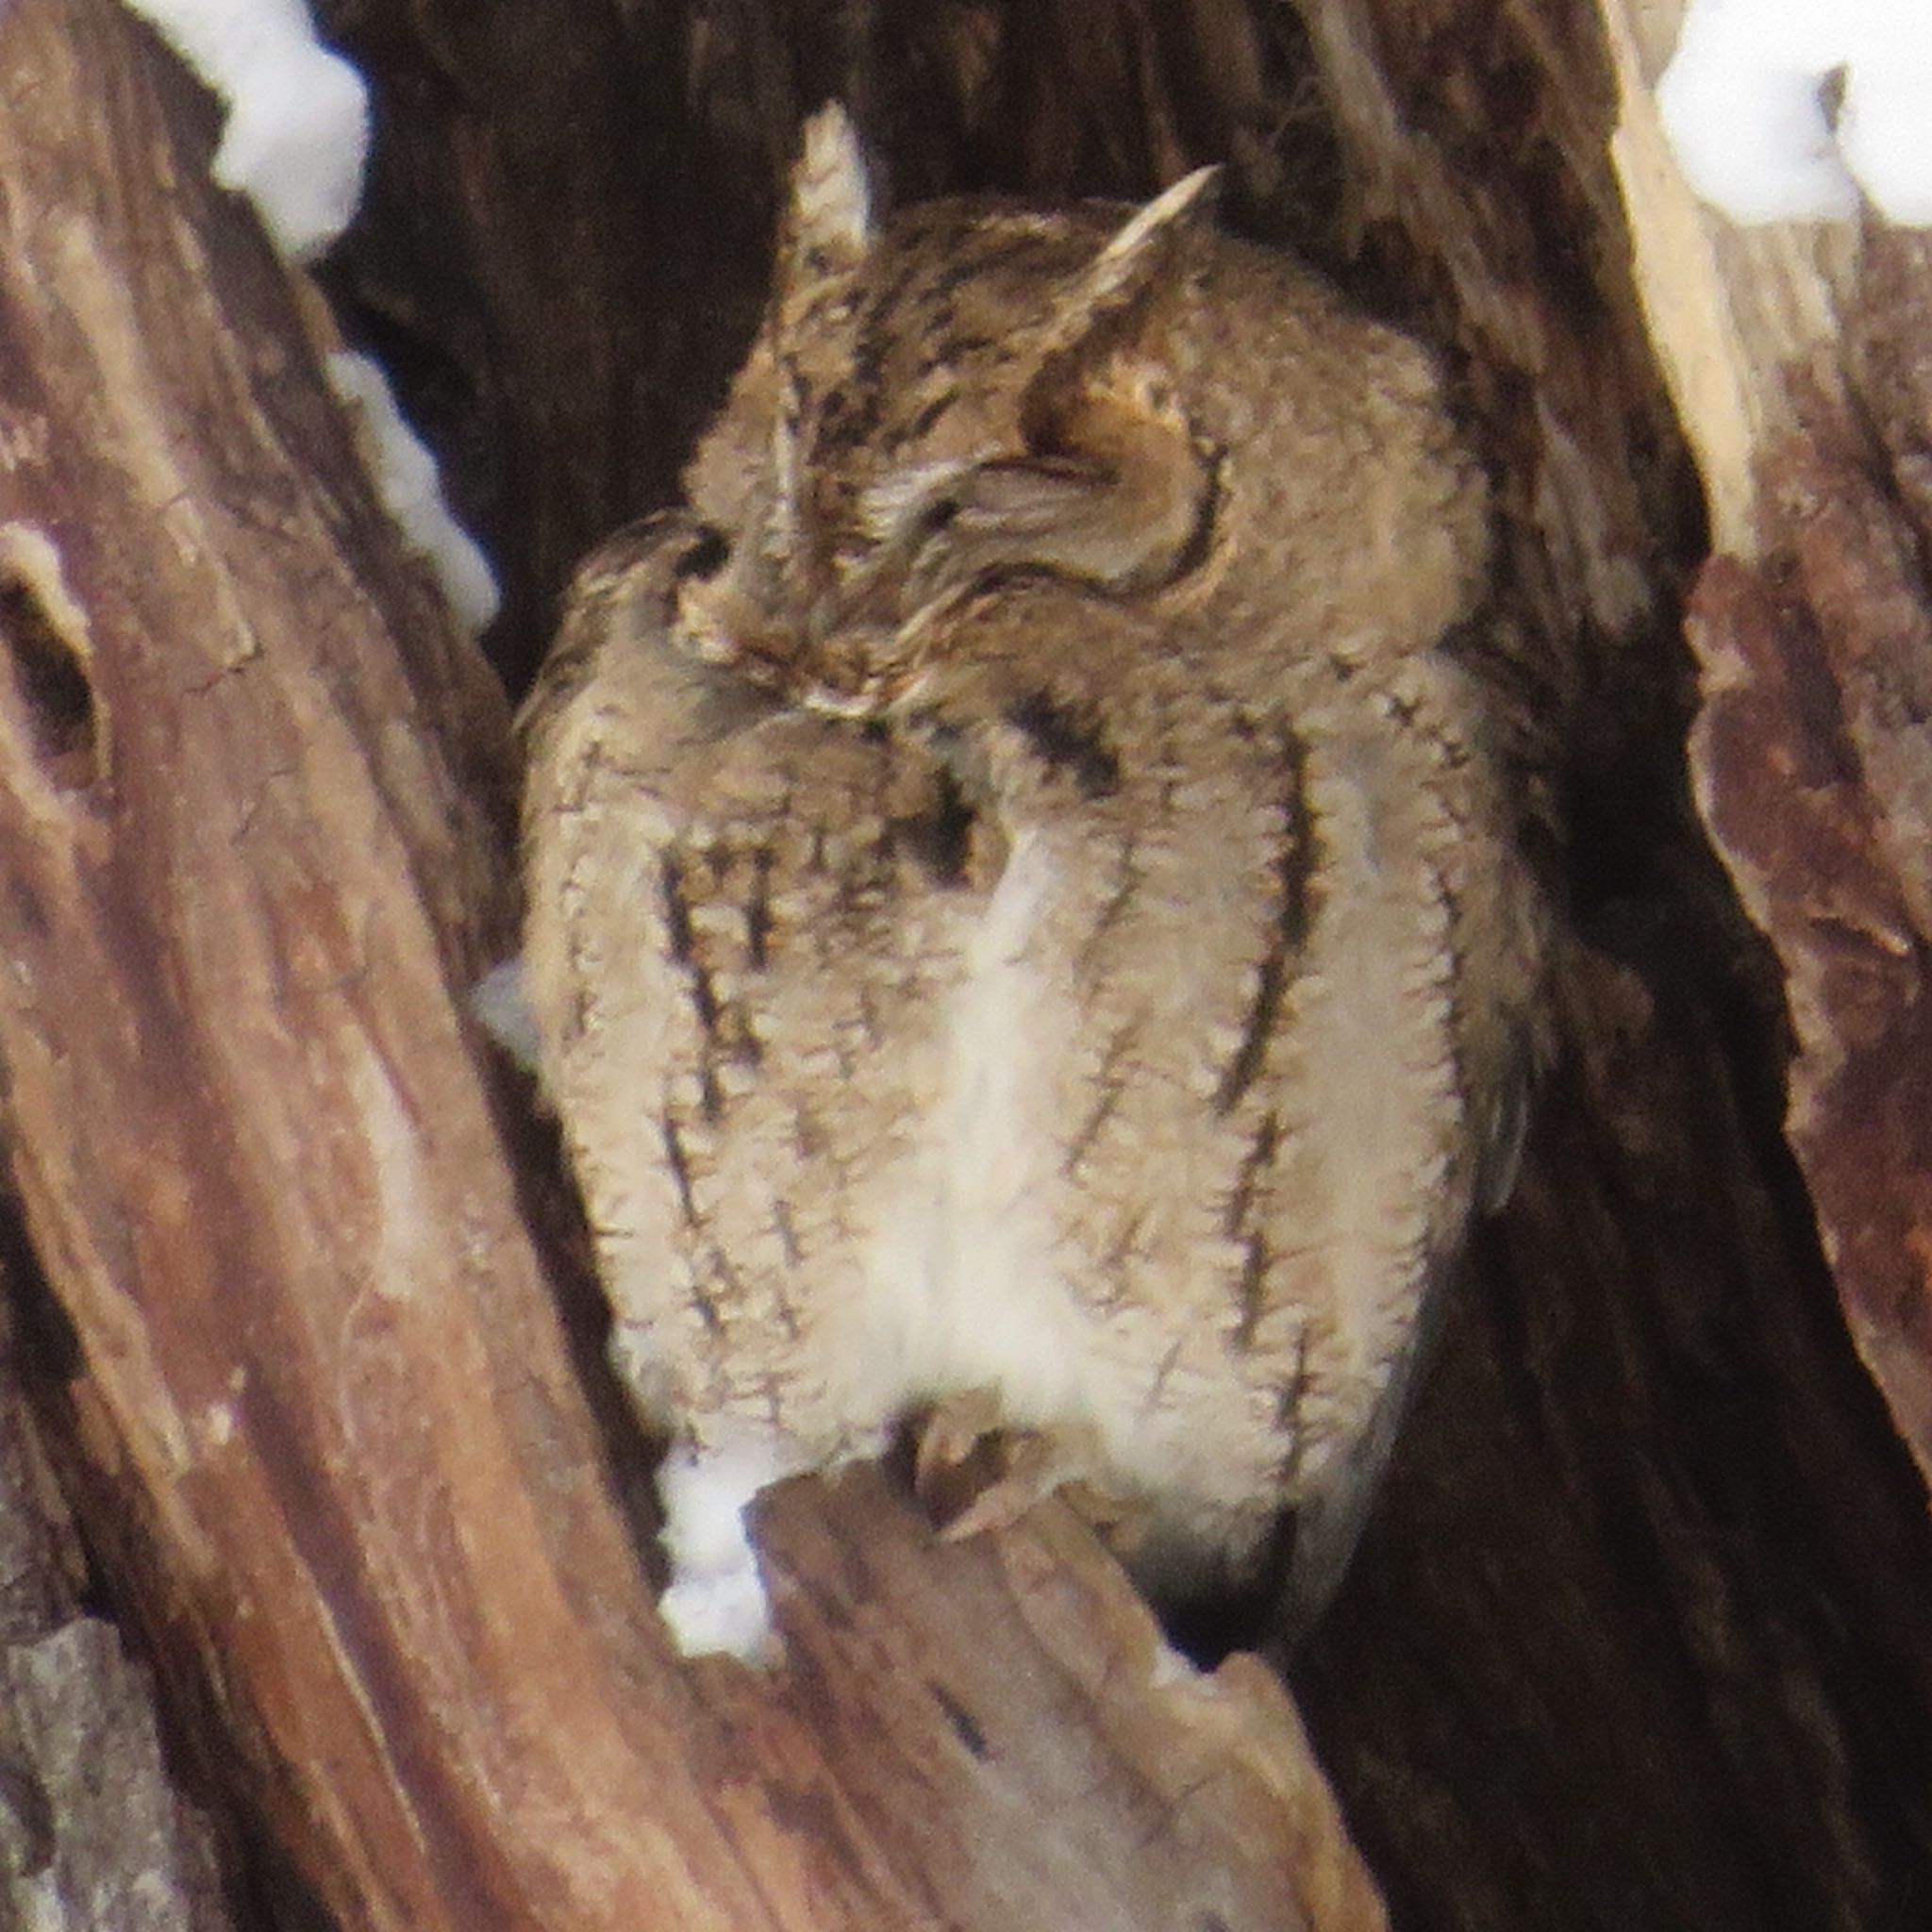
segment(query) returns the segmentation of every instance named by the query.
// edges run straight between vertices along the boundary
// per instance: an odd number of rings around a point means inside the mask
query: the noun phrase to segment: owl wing
[[[828,1314],[851,1290],[853,1206],[908,1114],[907,1034],[931,1006],[926,981],[941,965],[949,805],[935,768],[916,754],[848,723],[806,717],[687,647],[675,619],[678,584],[712,561],[699,525],[675,517],[641,526],[587,564],[525,727],[530,758],[523,836],[528,900],[525,964],[549,1091],[559,1113],[615,1312],[618,1365],[648,1415],[702,1441],[728,1436],[735,1424],[805,1444],[809,1460],[836,1452],[841,1423],[829,1392]]]
[[[1487,747],[1487,720],[1462,674],[1437,655],[1418,652],[1375,674],[1354,676],[1297,715],[1304,746],[1303,798],[1311,845],[1322,854],[1308,930],[1285,995],[1271,1071],[1286,1128],[1268,1210],[1286,1251],[1312,1240],[1319,1279],[1297,1370],[1301,1441],[1291,1478],[1296,1524],[1279,1628],[1291,1643],[1311,1625],[1341,1582],[1431,1348],[1474,1220],[1507,1197],[1522,1142],[1544,933],[1544,906],[1512,837],[1503,781]]]

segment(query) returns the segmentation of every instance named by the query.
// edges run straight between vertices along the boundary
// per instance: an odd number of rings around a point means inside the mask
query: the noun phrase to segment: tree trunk
[[[462,990],[511,943],[506,706],[383,523],[315,358],[331,325],[206,178],[211,113],[173,62],[107,0],[17,0],[0,18],[9,111],[0,123],[0,958],[9,1163],[44,1290],[8,1271],[34,1324],[38,1411],[125,1639],[153,1658],[187,1774],[223,1801],[242,1886],[312,1890],[343,1927],[1915,1927],[1932,1862],[1932,1546],[1920,1475],[1932,1446],[1927,1299],[1927,703],[1925,244],[1874,230],[1742,237],[1691,205],[1658,140],[1647,92],[1670,43],[1669,10],[1574,0],[325,0],[325,22],[376,86],[382,143],[363,218],[322,275],[342,327],[383,354],[508,581],[496,661],[525,676],[569,561],[620,520],[662,502],[757,314],[771,214],[799,113],[834,92],[853,101],[897,192],[1143,192],[1200,160],[1227,160],[1229,219],[1305,250],[1450,350],[1500,481],[1514,602],[1559,775],[1548,802],[1570,926],[1556,999],[1561,1041],[1515,1205],[1484,1241],[1353,1576],[1292,1685],[1375,1883],[1358,1863],[1290,1698],[1252,1658],[1202,1677],[1174,1657],[1091,1539],[1051,1505],[1006,1535],[941,1547],[884,1475],[786,1485],[758,1518],[789,1663],[772,1678],[670,1658],[650,1607],[638,1442],[597,1362],[599,1320],[543,1134],[463,1014]],[[203,1901],[207,1854],[184,1850],[177,1896]]]
[[[10,1321],[0,1304],[0,1904],[7,1925],[71,1927],[71,1932],[121,1932],[139,1924],[159,1932],[224,1932],[237,1923],[225,1907],[209,1821],[177,1796],[163,1765],[148,1674],[127,1658],[113,1624],[83,1609],[84,1558],[25,1398]]]
[[[1626,112],[1617,160],[1632,209],[1639,276],[1658,353],[1709,489],[1717,553],[1691,590],[1689,630],[1706,692],[1690,756],[1703,813],[1752,919],[1775,946],[1796,1043],[1785,1128],[1804,1173],[1853,1336],[1922,1474],[1932,1476],[1932,596],[1925,567],[1932,551],[1932,237],[1882,225],[1741,233],[1694,210],[1663,162],[1646,92],[1668,56],[1654,14],[1637,9],[1608,17]]]
[[[1252,1659],[1203,1678],[1174,1659],[1099,1548],[1057,1508],[1001,1540],[935,1551],[921,1518],[876,1475],[774,1498],[765,1524],[790,1669],[773,1680],[672,1664],[530,1228],[465,989],[507,948],[506,707],[375,508],[291,285],[245,214],[206,185],[209,118],[184,77],[108,0],[21,0],[0,27],[18,86],[1,136],[8,472],[0,482],[0,834],[9,1151],[27,1231],[80,1355],[56,1391],[89,1528],[122,1604],[172,1682],[205,1771],[247,1802],[341,1924],[398,1928],[1014,1924],[1254,1928],[1383,1923],[1283,1692]]]

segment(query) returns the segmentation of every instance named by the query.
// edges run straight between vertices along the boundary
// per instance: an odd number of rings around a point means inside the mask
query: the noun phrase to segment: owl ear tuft
[[[1120,590],[1147,589],[1188,568],[1208,535],[1216,496],[1215,458],[1197,441],[1181,399],[1162,374],[1158,355],[1138,352],[1135,339],[1154,290],[1179,271],[1179,247],[1211,208],[1219,170],[1207,167],[1191,174],[1136,210],[1060,291],[1048,325],[1044,351],[1020,400],[1019,427],[1029,456],[1014,476],[1000,479],[1010,494],[1023,481],[1037,511],[1031,520],[1008,512],[1015,528],[1039,521],[1055,541],[1035,536],[1035,557],[1082,577]],[[1054,518],[1037,514],[1047,504],[1058,505]]]
[[[1219,167],[1205,167],[1192,172],[1135,210],[1065,288],[1057,301],[1041,374],[1088,359],[1116,340],[1121,328],[1161,278],[1172,272],[1180,242],[1211,216],[1221,174]]]
[[[1081,445],[1074,420],[1089,412],[1096,386],[1108,387],[1106,372],[1116,352],[1129,346],[1151,292],[1176,271],[1180,242],[1209,214],[1220,175],[1218,167],[1194,171],[1134,211],[1087,265],[1070,279],[1055,302],[1041,355],[1021,401],[1020,428],[1030,450],[1066,451]]]
[[[792,171],[789,204],[781,232],[780,282],[794,304],[808,304],[813,289],[827,277],[854,268],[867,254],[874,233],[871,183],[856,130],[844,107],[835,100],[822,108],[805,123],[802,150]]]
[[[831,324],[849,295],[851,275],[863,264],[874,234],[870,180],[856,129],[842,104],[833,100],[805,123],[800,155],[791,171],[789,204],[780,225],[773,299],[768,309],[762,351],[774,375],[766,457],[770,489],[759,530],[748,552],[757,565],[777,573],[798,597],[809,594],[803,581],[813,566],[807,530],[804,435],[808,399],[829,373],[807,365],[835,351],[840,333]]]
[[[1167,263],[1177,240],[1209,216],[1217,197],[1222,170],[1216,165],[1195,170],[1138,208],[1108,241],[1083,275],[1081,287],[1090,307],[1100,308],[1133,299]]]

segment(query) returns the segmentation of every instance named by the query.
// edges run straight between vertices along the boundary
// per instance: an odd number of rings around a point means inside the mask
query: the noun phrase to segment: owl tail
[[[1422,1381],[1441,1326],[1448,1270],[1439,1262],[1420,1302],[1419,1318],[1406,1353],[1394,1364],[1389,1381],[1359,1437],[1295,1511],[1291,1541],[1266,1647],[1278,1663],[1291,1663],[1330,1606],[1349,1568],[1389,1462],[1413,1390]]]

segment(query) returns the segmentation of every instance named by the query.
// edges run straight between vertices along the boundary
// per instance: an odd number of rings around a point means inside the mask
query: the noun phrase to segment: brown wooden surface
[[[77,1351],[37,1365],[108,1590],[172,1684],[178,1741],[348,1928],[586,1928],[1069,1925],[1244,1932],[1383,1923],[1284,1696],[1252,1663],[1205,1682],[1169,1657],[1110,1562],[1057,1509],[1002,1539],[944,1550],[878,1477],[780,1493],[767,1518],[791,1668],[765,1681],[724,1662],[688,1670],[669,1660],[573,1350],[545,1280],[499,1123],[509,1113],[460,995],[507,942],[504,701],[381,518],[304,333],[302,303],[243,208],[208,187],[208,104],[110,0],[17,0],[0,21],[0,1025],[10,1172],[33,1249]]]
[[[1932,540],[1932,239],[1874,221],[1777,225],[1747,231],[1694,203],[1673,169],[1644,90],[1667,59],[1675,8],[1606,8],[1624,89],[1617,159],[1630,204],[1640,278],[1675,397],[1718,505],[1717,552],[1690,597],[1690,633],[1705,693],[1691,757],[1704,814],[1752,918],[1776,948],[1797,1046],[1787,1119],[1853,1333],[1923,1474],[1932,1478],[1932,586],[1924,564]]]
[[[110,1622],[84,1608],[87,1570],[78,1539],[25,1395],[12,1315],[0,1300],[0,1924],[20,1927],[56,1925],[67,1932],[119,1932],[147,1924],[161,1932],[225,1932],[242,1922],[227,1909],[209,1818],[183,1796],[161,1754],[151,1674],[128,1657],[124,1638]]]
[[[1901,1927],[1917,1923],[1932,1861],[1932,1700],[1925,1496],[1847,1339],[1803,1182],[1782,1141],[1785,981],[1713,863],[1689,796],[1681,750],[1697,694],[1678,611],[1707,545],[1703,485],[1723,531],[1731,475],[1701,422],[1683,439],[1649,323],[1695,311],[1704,289],[1645,275],[1617,173],[1629,131],[1615,40],[1588,0],[1524,0],[1478,10],[1449,1],[1317,0],[1307,8],[1344,154],[1347,219],[1367,257],[1427,297],[1491,435],[1524,598],[1565,754],[1566,877],[1575,941],[1559,979],[1563,1055],[1544,1093],[1516,1204],[1480,1255],[1351,1586],[1296,1679],[1307,1717],[1399,1924],[1431,1927]],[[1910,1268],[1894,1195],[1872,1241],[1892,1269]],[[1666,40],[1669,18],[1630,8]]]
[[[858,101],[888,173],[910,192],[957,186],[1138,193],[1193,161],[1231,158],[1231,218],[1272,239],[1298,236],[1451,350],[1500,476],[1518,629],[1507,641],[1563,758],[1554,863],[1574,936],[1542,1102],[1518,1201],[1485,1244],[1336,1615],[1293,1683],[1398,1924],[1441,1928],[1918,1932],[1932,1870],[1932,1533],[1897,1424],[1923,1451],[1924,263],[1919,243],[1871,236],[1738,238],[1690,208],[1642,121],[1669,12],[1589,0],[1309,0],[1331,112],[1294,64],[1301,33],[1277,0],[327,0],[383,105],[373,201],[326,277],[350,329],[391,355],[408,400],[440,435],[511,589],[503,663],[526,668],[571,557],[674,489],[679,448],[751,326],[774,184],[797,115],[832,91]],[[313,376],[279,270],[201,183],[209,123],[192,92],[103,0],[20,0],[0,19],[0,1035],[12,1160],[42,1263],[78,1330],[84,1522],[175,1686],[182,1724],[225,1764],[347,1924],[1279,1924],[1288,1857],[1310,1924],[1373,1924],[1377,1911],[1285,1708],[1253,1665],[1209,1685],[1147,1666],[1148,1628],[1090,1545],[1049,1511],[1003,1542],[938,1551],[872,1478],[786,1488],[760,1522],[795,1664],[767,1684],[663,1658],[573,1340],[546,1296],[521,1212],[542,1199],[542,1153],[525,1146],[520,1203],[453,989],[502,944],[502,706],[397,557]],[[1700,667],[1699,785],[1729,873],[1706,843],[1685,774]],[[1057,1794],[1078,1789],[1100,1809],[1041,1835]]]

